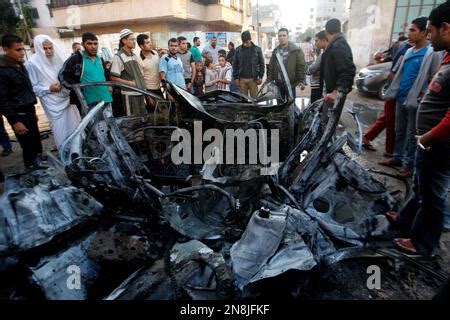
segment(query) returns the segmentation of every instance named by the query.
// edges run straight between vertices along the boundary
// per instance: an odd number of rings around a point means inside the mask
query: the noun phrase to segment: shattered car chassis
[[[360,140],[351,133],[335,134],[346,102],[346,94],[340,92],[334,106],[319,101],[300,111],[295,103],[281,59],[277,56],[281,79],[275,84],[268,84],[256,99],[220,91],[211,93],[200,99],[170,84],[168,90],[175,102],[170,104],[151,94],[131,87],[109,83],[103,84],[129,89],[151,97],[159,103],[152,114],[114,118],[110,107],[101,103],[89,110],[83,98],[82,88],[94,84],[73,86],[86,112],[78,129],[68,138],[60,152],[61,160],[51,156],[41,168],[32,172],[11,177],[7,180],[5,193],[0,201],[0,272],[19,268],[22,286],[16,296],[26,296],[25,292],[33,292],[30,298],[74,300],[97,299],[115,300],[144,299],[184,299],[207,300],[257,297],[264,282],[290,272],[300,276],[294,284],[298,290],[305,282],[305,277],[322,265],[331,265],[343,260],[372,254],[370,247],[373,242],[386,236],[388,225],[383,213],[395,206],[395,201],[386,188],[346,154],[343,148],[346,143],[356,151],[360,150]],[[172,132],[184,129],[192,132],[194,121],[202,121],[203,127],[221,130],[254,128],[279,129],[282,138],[279,145],[282,165],[271,175],[261,175],[261,165],[227,165],[211,160],[202,165],[175,165],[171,162]],[[356,116],[352,115],[356,120],[359,136],[361,132]]]

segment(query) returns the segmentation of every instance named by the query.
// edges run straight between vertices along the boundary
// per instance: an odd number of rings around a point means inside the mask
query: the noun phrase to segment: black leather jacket
[[[18,113],[26,113],[34,110],[34,106],[37,102],[36,97],[33,91],[32,85],[25,67],[22,65],[18,67],[8,58],[4,55],[0,55],[0,114],[3,114],[11,124],[18,122]]]
[[[257,46],[252,43],[252,48],[253,52],[252,57],[250,61],[242,61],[242,45],[236,49],[232,65],[233,65],[233,75],[234,79],[240,79],[240,75],[242,71],[245,63],[246,65],[250,64],[252,72],[252,78],[255,79],[260,78],[258,79],[263,79],[265,72],[265,63],[261,48]]]
[[[351,91],[356,73],[356,67],[353,61],[353,57],[351,49],[344,37],[340,34],[336,39],[331,42],[325,51],[322,56],[321,69],[320,71],[321,77],[325,84],[326,93],[330,93],[335,90],[342,91],[347,93]]]

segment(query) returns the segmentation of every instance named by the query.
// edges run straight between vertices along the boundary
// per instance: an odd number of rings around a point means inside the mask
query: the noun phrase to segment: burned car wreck
[[[222,91],[211,92],[200,99],[168,82],[168,92],[174,99],[170,103],[144,91],[113,83],[76,85],[72,88],[83,101],[83,87],[98,85],[120,86],[155,99],[157,105],[149,114],[114,117],[110,106],[101,103],[90,109],[83,103],[85,114],[79,127],[65,142],[58,159],[52,156],[36,171],[9,177],[0,206],[0,271],[16,270],[18,286],[15,297],[73,300],[96,299],[117,300],[140,299],[190,299],[199,300],[258,298],[267,281],[288,274],[297,280],[290,282],[299,296],[309,274],[324,264],[328,265],[367,254],[372,244],[386,236],[388,225],[383,213],[395,206],[396,201],[386,188],[346,154],[345,144],[358,153],[361,149],[360,127],[354,112],[349,116],[356,121],[356,131],[338,133],[340,118],[345,111],[346,93],[341,93],[333,106],[321,101],[300,108],[294,100],[281,57],[277,56],[279,70],[279,80],[265,84],[256,99]],[[259,130],[265,134],[257,137],[257,149],[252,149],[249,136],[231,148],[221,148],[216,138],[203,139],[203,145],[191,142],[182,154],[193,163],[174,163],[172,154],[177,147],[174,135],[186,142],[186,133],[209,130],[224,138],[223,145],[238,137],[226,135],[227,130]],[[271,162],[251,161],[255,151],[270,154]],[[245,150],[244,163],[238,163],[236,149]],[[194,161],[197,154],[206,161]],[[274,152],[280,155],[275,162]],[[195,126],[201,122],[202,130]]]

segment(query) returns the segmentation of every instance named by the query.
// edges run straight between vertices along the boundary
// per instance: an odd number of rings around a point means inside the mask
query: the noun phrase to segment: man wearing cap
[[[233,78],[236,79],[236,86],[240,87],[240,93],[252,97],[256,97],[258,93],[258,87],[262,82],[265,72],[265,63],[263,54],[261,48],[254,44],[251,39],[251,35],[249,31],[244,31],[241,37],[243,44],[236,49],[233,64]]]
[[[133,32],[128,29],[121,30],[120,37],[119,50],[113,59],[110,71],[111,75],[111,80],[120,83],[136,87],[142,90],[146,90],[146,85],[137,56],[133,52],[133,50],[136,46],[136,39]],[[125,107],[126,115],[130,115],[143,114],[147,113],[143,95],[133,91],[122,89],[122,94],[123,104]]]

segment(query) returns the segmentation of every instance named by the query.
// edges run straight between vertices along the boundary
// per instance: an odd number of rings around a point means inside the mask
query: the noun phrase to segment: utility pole
[[[257,34],[257,45],[260,46],[261,46],[260,41],[260,30],[259,13],[259,2],[260,1],[256,0],[256,14]]]

